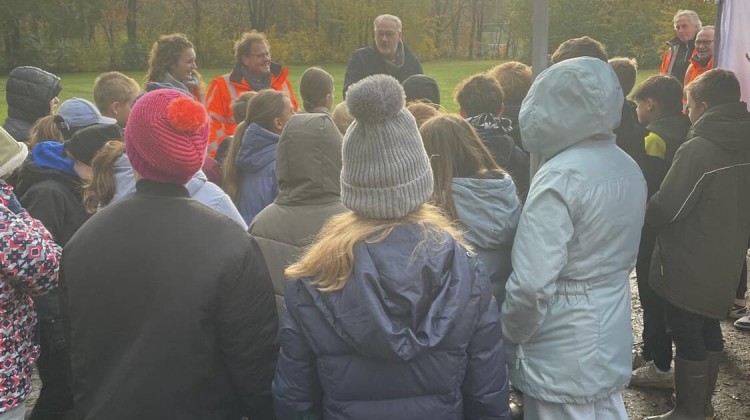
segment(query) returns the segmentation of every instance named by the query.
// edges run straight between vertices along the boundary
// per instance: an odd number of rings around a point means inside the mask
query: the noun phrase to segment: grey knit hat
[[[346,104],[354,120],[345,135],[342,149],[341,200],[346,207],[365,217],[379,219],[392,219],[406,216],[429,199],[433,190],[433,174],[414,117],[404,108],[405,98],[403,89],[395,78],[382,74],[368,77],[350,86],[346,96]]]

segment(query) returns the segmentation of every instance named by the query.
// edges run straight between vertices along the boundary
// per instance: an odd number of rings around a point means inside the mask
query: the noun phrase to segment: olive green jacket
[[[658,238],[652,262],[650,282],[655,291],[673,305],[687,311],[715,319],[724,319],[732,305],[750,234],[750,116],[743,102],[710,107],[696,122],[688,135],[690,139],[679,148],[659,191],[649,201],[645,221],[658,229]]]

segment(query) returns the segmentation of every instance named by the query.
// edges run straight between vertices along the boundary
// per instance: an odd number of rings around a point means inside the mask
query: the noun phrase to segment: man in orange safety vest
[[[235,42],[234,48],[236,63],[232,71],[212,80],[206,96],[206,107],[210,120],[210,131],[208,153],[214,156],[221,142],[229,136],[233,135],[238,121],[245,117],[237,117],[237,122],[232,114],[231,105],[234,99],[245,92],[266,89],[272,89],[286,93],[289,97],[295,111],[299,108],[291,84],[288,78],[288,69],[272,61],[268,42],[264,34],[256,31],[245,33]]]

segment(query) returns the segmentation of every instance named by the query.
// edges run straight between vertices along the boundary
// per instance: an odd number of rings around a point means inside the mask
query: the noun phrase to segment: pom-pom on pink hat
[[[164,183],[185,184],[201,167],[205,159],[209,132],[207,113],[203,105],[179,91],[171,89],[160,89],[147,93],[139,98],[133,107],[124,133],[126,153],[134,169],[145,179]]]

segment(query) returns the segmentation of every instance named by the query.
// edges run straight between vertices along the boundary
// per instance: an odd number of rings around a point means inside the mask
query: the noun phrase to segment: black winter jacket
[[[80,191],[80,180],[76,177],[57,170],[42,167],[29,158],[23,165],[15,190],[20,202],[32,217],[42,222],[58,245],[62,248],[87,219],[88,215],[83,207]],[[57,322],[62,314],[59,304],[59,290],[34,299],[35,307],[42,321],[57,323],[54,330],[52,341],[58,345],[62,346],[63,333],[62,326]]]
[[[67,290],[71,335],[71,360],[77,419],[124,419],[238,419],[247,415],[251,420],[272,418],[270,390],[278,348],[275,342],[278,326],[271,280],[257,244],[236,222],[190,198],[185,187],[142,180],[136,184],[135,193],[99,211],[77,232],[64,249],[64,259],[61,271]]]
[[[622,109],[620,126],[615,130],[616,138],[616,144],[632,158],[639,166],[643,171],[643,164],[646,157],[646,153],[644,143],[644,139],[649,132],[639,123],[636,111],[636,104],[632,101],[625,99]]]
[[[520,148],[516,146],[514,141],[510,136],[512,129],[510,120],[506,118],[499,118],[489,114],[480,114],[467,120],[476,130],[482,141],[491,153],[496,163],[506,170],[512,177],[517,189],[519,196],[523,201],[528,193],[529,187],[530,172],[529,167],[529,156]]]
[[[374,45],[358,49],[352,53],[348,63],[345,75],[343,92],[345,97],[347,91],[350,85],[359,81],[369,76],[377,74],[387,74],[392,76],[402,83],[407,78],[415,74],[423,74],[423,70],[419,59],[413,54],[409,50],[402,42],[399,48],[403,55],[403,64],[399,67],[389,64],[382,56]]]
[[[644,139],[646,147],[646,155],[641,167],[648,186],[648,196],[651,197],[659,188],[671,165],[677,150],[686,141],[691,125],[688,117],[683,114],[677,114],[652,121],[646,128],[650,133]]]
[[[30,127],[36,120],[50,114],[50,101],[61,93],[60,77],[35,67],[26,66],[13,69],[6,82],[6,99],[8,106],[8,117],[2,126],[18,141],[28,141]]]

